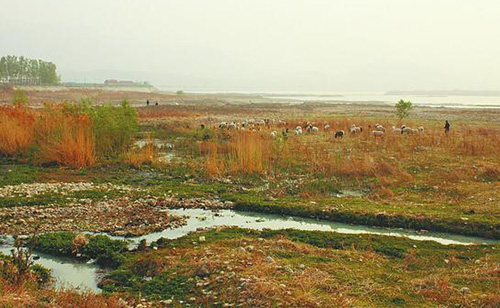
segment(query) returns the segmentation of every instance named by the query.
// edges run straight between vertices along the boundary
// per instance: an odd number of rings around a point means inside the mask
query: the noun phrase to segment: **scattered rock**
[[[109,184],[97,185],[90,183],[36,183],[34,184],[23,184],[15,186],[7,186],[0,188],[0,193],[4,198],[17,197],[23,197],[30,198],[35,195],[47,193],[65,195],[76,191],[89,190],[109,191],[114,190],[124,193],[120,198],[90,202],[75,199],[65,206],[54,205],[24,206],[0,208],[0,234],[11,234],[15,232],[22,235],[31,234],[38,228],[37,232],[71,231],[78,232],[86,231],[95,232],[103,232],[119,236],[138,236],[180,226],[186,223],[185,218],[170,213],[156,205],[157,199],[150,197],[131,200],[125,193],[133,190],[126,186],[118,186]],[[27,221],[35,221],[40,223],[40,229],[36,223],[27,223]],[[75,250],[80,243],[74,243]],[[83,240],[80,236],[77,240]]]
[[[237,250],[237,252],[241,252],[242,253],[246,252],[246,249],[243,247],[239,247],[235,250]]]
[[[210,272],[207,267],[206,264],[204,264],[196,270],[195,275],[202,278],[205,277],[209,276]]]

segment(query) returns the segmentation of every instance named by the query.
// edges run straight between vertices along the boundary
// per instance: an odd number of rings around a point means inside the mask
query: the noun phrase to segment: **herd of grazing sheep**
[[[268,119],[257,120],[252,119],[239,122],[220,122],[218,125],[218,129],[250,131],[261,131],[262,128],[272,129],[273,125],[276,125],[282,128],[281,134],[285,137],[289,136],[291,134],[298,136],[305,134],[316,134],[320,132],[319,127],[310,122],[306,122],[305,125],[297,125],[293,131],[287,127],[288,123],[282,120]],[[425,129],[422,125],[417,128],[411,128],[405,125],[398,128],[392,125],[392,130],[389,130],[394,134],[407,134],[407,135],[424,133]],[[387,133],[387,129],[382,125],[377,122],[374,126],[369,125],[368,128],[373,129],[370,134],[375,137],[382,137]],[[363,132],[363,127],[353,124],[349,128],[348,132],[351,136],[359,134]],[[342,138],[347,135],[343,129],[334,131],[333,136],[335,138]],[[322,126],[324,132],[328,132],[332,130],[332,126],[327,122],[325,121]],[[278,130],[272,130],[269,135],[273,138],[278,137]]]

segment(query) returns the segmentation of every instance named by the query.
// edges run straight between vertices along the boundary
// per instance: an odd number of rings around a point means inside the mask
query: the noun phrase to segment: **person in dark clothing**
[[[450,124],[447,119],[445,122],[444,130],[445,128],[445,133],[448,134],[450,130]]]
[[[148,99],[146,102],[147,107],[148,106],[149,106],[150,103]]]

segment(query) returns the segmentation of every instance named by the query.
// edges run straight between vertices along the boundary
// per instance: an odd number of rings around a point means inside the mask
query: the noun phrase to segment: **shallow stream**
[[[427,240],[434,241],[445,245],[500,244],[500,241],[452,234],[429,232],[420,232],[402,229],[394,229],[373,227],[340,223],[304,218],[248,212],[238,212],[230,210],[223,210],[216,212],[200,209],[179,209],[169,211],[175,214],[189,216],[187,224],[179,228],[166,230],[139,237],[131,238],[131,246],[135,246],[141,239],[146,239],[148,244],[162,237],[172,239],[181,237],[200,228],[208,228],[220,226],[235,226],[244,228],[261,230],[266,229],[296,229],[300,230],[336,232],[346,234],[371,234],[402,237],[423,241]],[[103,274],[102,270],[96,265],[92,263],[83,263],[67,258],[50,256],[43,254],[37,254],[40,258],[34,262],[52,270],[52,273],[56,280],[56,287],[71,286],[75,288],[86,289],[99,292],[98,283]],[[0,246],[0,252],[10,255],[11,243],[8,242]]]

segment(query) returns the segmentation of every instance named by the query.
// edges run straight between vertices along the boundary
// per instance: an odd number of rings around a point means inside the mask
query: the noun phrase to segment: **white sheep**
[[[219,125],[219,129],[223,129],[227,128],[227,123],[225,122],[221,122]]]
[[[310,130],[310,133],[315,134],[317,134],[319,132],[319,128],[315,126],[312,126]]]
[[[372,131],[372,135],[375,137],[381,137],[385,134],[384,133],[383,131],[375,130],[376,131]]]
[[[277,132],[276,131],[272,131],[270,134],[270,137],[275,138],[277,137]]]
[[[395,134],[401,134],[402,130],[401,128],[397,128],[394,126],[392,126],[392,132]]]
[[[324,128],[324,131],[329,131],[331,127],[329,124],[325,124],[323,128]]]
[[[418,129],[419,133],[424,133],[425,130],[423,126],[419,126]]]
[[[410,134],[412,133],[412,129],[409,127],[404,126],[406,125],[402,125],[401,130],[401,134]]]
[[[228,129],[236,129],[237,127],[237,126],[235,122],[231,122],[228,126]]]
[[[352,126],[351,126],[350,130],[350,134],[355,134],[360,133],[362,132],[362,128],[354,125]]]
[[[375,125],[376,130],[381,132],[385,131],[385,129],[382,125],[378,124]]]
[[[297,126],[294,132],[294,134],[298,136],[298,135],[302,135],[303,131],[302,133],[302,128],[299,126]]]

